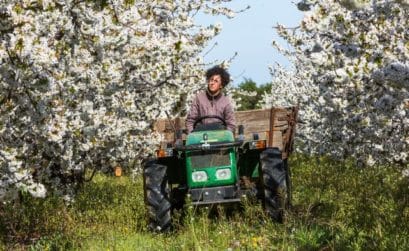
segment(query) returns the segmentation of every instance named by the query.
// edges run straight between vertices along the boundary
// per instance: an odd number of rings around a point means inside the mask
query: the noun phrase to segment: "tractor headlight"
[[[229,169],[218,169],[215,174],[216,178],[219,180],[227,180],[231,178],[231,170]]]
[[[193,182],[202,182],[207,181],[208,177],[206,172],[204,171],[195,171],[193,172],[192,173],[192,178]]]

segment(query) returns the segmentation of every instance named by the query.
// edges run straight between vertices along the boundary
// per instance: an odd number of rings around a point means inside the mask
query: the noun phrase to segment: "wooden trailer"
[[[282,158],[286,160],[293,149],[293,143],[298,112],[298,107],[290,107],[286,108],[278,107],[274,107],[270,109],[251,110],[235,112],[236,126],[235,137],[238,137],[239,132],[238,131],[239,125],[244,125],[244,134],[245,140],[250,140],[256,137],[260,140],[266,140],[267,147],[278,147],[282,153]],[[178,117],[174,119],[159,119],[154,125],[154,130],[162,134],[164,139],[160,148],[166,148],[166,145],[175,143],[175,132],[181,129],[185,129],[185,117]],[[182,139],[184,140],[187,134],[183,134]]]

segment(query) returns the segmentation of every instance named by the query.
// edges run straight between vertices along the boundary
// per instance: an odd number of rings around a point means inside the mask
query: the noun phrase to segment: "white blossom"
[[[86,169],[94,167],[102,169],[114,162],[131,167],[142,158],[151,154],[161,139],[159,134],[152,133],[151,126],[154,120],[165,115],[165,110],[174,117],[185,110],[194,93],[203,86],[203,70],[207,67],[199,55],[213,37],[221,31],[221,24],[205,27],[195,24],[194,18],[198,11],[206,11],[213,14],[231,17],[235,13],[226,7],[226,0],[149,1],[145,0],[131,1],[126,0],[100,1],[49,0],[37,1],[10,0],[0,2],[0,184],[0,200],[12,199],[16,191],[26,191],[36,197],[44,197],[50,189],[62,195],[72,195],[75,183],[82,180],[77,175]]]
[[[358,1],[352,0],[345,1],[303,0],[296,6],[307,11],[298,29],[287,29],[279,24],[277,31],[291,46],[291,50],[286,50],[276,42],[272,44],[293,63],[294,69],[287,70],[277,67],[273,69],[272,92],[266,95],[262,103],[267,107],[274,105],[300,105],[300,118],[305,124],[298,124],[298,150],[316,154],[327,154],[340,158],[352,157],[368,164],[397,162],[403,164],[408,164],[409,142],[409,105],[407,101],[409,97],[409,46],[408,33],[409,15],[406,1]]]

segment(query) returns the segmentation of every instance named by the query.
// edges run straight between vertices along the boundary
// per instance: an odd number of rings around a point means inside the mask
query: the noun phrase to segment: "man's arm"
[[[192,102],[190,109],[186,118],[185,124],[188,131],[189,134],[193,129],[193,125],[196,119],[198,118],[199,114],[199,110],[198,97],[196,96]]]
[[[233,132],[234,134],[235,130],[236,123],[235,120],[234,111],[232,106],[230,102],[229,102],[224,111],[224,117],[227,125],[227,129]]]

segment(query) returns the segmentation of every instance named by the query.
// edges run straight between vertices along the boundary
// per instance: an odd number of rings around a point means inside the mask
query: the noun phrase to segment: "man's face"
[[[208,88],[210,92],[210,93],[215,94],[222,88],[222,80],[220,75],[213,75],[208,81]]]

